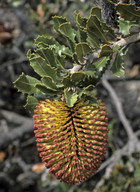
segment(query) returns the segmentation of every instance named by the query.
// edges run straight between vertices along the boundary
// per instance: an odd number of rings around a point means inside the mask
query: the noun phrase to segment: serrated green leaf
[[[43,84],[49,89],[54,90],[52,91],[57,91],[58,88],[55,83],[51,77],[44,77],[41,79]]]
[[[91,96],[92,93],[95,88],[95,86],[93,85],[87,85],[89,86],[85,87],[79,95],[81,98],[83,95],[90,96]]]
[[[31,94],[36,93],[39,91],[35,86],[35,84],[41,82],[35,78],[32,77],[24,74],[23,72],[19,77],[14,83],[15,86],[18,90],[19,91],[23,93]]]
[[[72,57],[72,53],[71,52],[68,48],[63,45],[61,45],[56,41],[54,39],[50,39],[46,36],[39,36],[35,41],[36,47],[37,45],[36,54],[34,53],[31,54],[31,50],[28,54],[29,61],[31,58],[33,59],[39,56],[46,61],[46,63],[50,65],[50,66],[58,69],[57,72],[59,69],[65,71],[65,62],[64,60],[65,56]]]
[[[106,66],[109,59],[109,57],[104,57],[100,59],[93,63],[89,65],[88,66],[86,70],[89,71],[93,71],[91,70],[95,71],[95,69],[99,69],[97,70],[100,71]]]
[[[95,71],[84,71],[85,75],[85,78],[80,82],[79,87],[81,88],[89,86],[90,84],[95,86],[96,85],[98,80],[96,76]]]
[[[57,65],[61,68],[63,72],[67,72],[65,68],[65,56],[61,56],[57,55],[55,59],[56,59]]]
[[[116,35],[114,31],[111,26],[107,25],[107,23],[101,22],[100,23],[102,28],[107,37],[109,37],[113,39],[116,38]]]
[[[99,58],[104,56],[108,56],[112,54],[113,54],[113,49],[108,45],[106,44],[102,46],[101,50],[98,55]]]
[[[96,37],[103,42],[108,42],[107,38],[102,28],[100,21],[95,15],[91,15],[88,20],[87,23],[87,29],[88,33],[96,34],[95,35]]]
[[[75,51],[72,56],[73,61],[78,64],[79,64],[78,57],[77,58],[77,53]]]
[[[111,70],[115,76],[120,77],[124,77],[125,73],[123,65],[124,64],[123,57],[123,53],[124,52],[121,51],[117,52],[117,53],[113,63],[112,64]]]
[[[132,27],[137,25],[138,27],[139,25],[135,22],[137,21],[131,21],[125,20],[121,18],[120,20],[119,18],[119,32],[123,34],[125,36],[129,35],[130,33],[131,26]]]
[[[91,91],[94,91],[92,90],[96,87],[92,85],[90,85],[83,90],[84,92],[85,93],[89,95]]]
[[[99,106],[99,103],[98,105],[97,101],[95,97],[88,96],[87,95],[85,99],[88,100],[89,100],[89,104],[95,106]]]
[[[94,15],[99,19],[101,19],[101,9],[98,7],[93,7],[90,12],[90,15]]]
[[[77,14],[75,10],[74,15],[75,13],[74,17],[75,15],[75,21],[77,25],[78,30],[74,33],[76,33],[76,38],[78,41],[79,42],[86,42],[87,37],[86,28],[87,18],[83,17],[81,17],[79,13]]]
[[[78,98],[78,95],[77,94],[72,92],[72,91],[69,90],[69,88],[66,88],[64,91],[64,93],[67,105],[69,106],[67,107],[73,107],[76,102]]]
[[[35,108],[39,102],[37,98],[33,96],[29,96],[28,95],[27,99],[26,103],[27,102],[25,106],[24,106],[30,113],[34,113],[33,112]]]
[[[96,37],[95,33],[91,30],[87,29],[87,41],[93,48],[97,48],[97,50],[100,46],[100,42],[98,38]]]
[[[40,36],[38,36],[35,40],[34,45],[35,43],[35,46],[39,47],[43,46],[44,49],[45,48],[51,45],[58,44],[56,45],[60,44],[54,39],[44,35]],[[44,45],[46,46],[44,48],[43,44]]]
[[[71,79],[71,74],[69,74],[63,78],[62,83],[65,87],[73,87],[74,85]]]
[[[58,31],[59,31],[59,26],[62,24],[67,22],[67,19],[61,16],[53,16],[55,17],[51,17],[53,18],[54,26],[55,30]]]
[[[91,51],[92,53],[92,48],[88,45],[89,44],[84,42],[82,43],[78,43],[75,48],[75,51],[77,55],[77,57],[80,62],[80,63],[84,63],[84,56],[90,53]]]
[[[39,101],[42,100],[46,100],[44,99],[51,97],[49,95],[45,95],[44,93],[40,91],[39,93],[35,94],[34,95],[35,99],[36,97]],[[52,100],[52,95],[51,98]]]
[[[76,82],[84,78],[85,76],[84,72],[76,72],[72,74],[71,75],[71,80],[75,82]]]
[[[72,28],[70,22],[65,22],[67,23],[61,23],[63,24],[59,25],[59,29],[58,29],[60,33],[69,39],[74,43],[75,43],[75,36],[76,36],[75,32]]]
[[[72,57],[72,53],[69,48],[64,46],[63,44],[62,46],[58,46],[60,47],[56,46],[58,47],[54,46],[54,51],[55,49],[60,57],[63,56],[67,56],[71,58]]]
[[[51,77],[55,82],[56,80],[56,69],[52,67],[48,64],[45,62],[45,60],[40,57],[35,57],[32,59],[30,59],[30,64],[36,73],[40,75],[42,77],[47,76]]]
[[[65,87],[73,87],[82,86],[80,85],[84,84],[84,80],[87,76],[87,74],[83,72],[76,72],[72,74],[68,74],[66,77],[63,78],[62,82]]]
[[[65,45],[60,45],[56,40],[52,38],[48,38],[47,36],[39,36],[39,37],[35,39],[35,45],[40,48],[44,48],[44,49],[48,48],[54,51],[54,53],[56,53],[60,56],[65,55],[71,57],[72,57],[72,53],[69,48],[64,46]]]
[[[85,79],[85,86],[87,86],[91,84],[95,86],[99,80],[100,77],[102,72],[107,68],[109,57],[104,57],[100,59],[99,59],[95,62],[87,66],[86,70],[83,72],[86,73],[89,77]]]
[[[79,43],[82,42],[86,42],[87,37],[87,33],[85,29],[78,28],[78,30],[76,32],[76,37]]]
[[[29,49],[27,53],[27,57],[28,59],[31,58],[31,49]]]
[[[40,55],[44,60],[45,58],[46,63],[48,63],[51,67],[55,67],[56,69],[57,65],[54,54],[52,50],[48,48],[44,49],[43,47],[43,49],[41,48],[34,51],[36,52],[36,53]]]
[[[95,72],[96,68],[93,66],[92,65],[92,70],[89,69],[83,72],[86,74],[87,74],[87,75],[92,77],[95,76],[96,70]]]
[[[49,88],[45,85],[40,83],[41,84],[36,84],[36,88],[40,89],[39,90],[47,95],[55,95],[59,92],[57,90],[53,90]]]
[[[81,81],[85,78],[86,74],[83,72],[76,72],[72,74],[70,78],[70,82],[71,80],[75,86],[77,85],[78,86]]]
[[[31,49],[29,49],[27,53],[27,57],[29,60],[37,56],[36,55],[36,54],[31,52]]]
[[[79,98],[81,99],[82,97],[86,103],[87,101],[89,105],[92,105],[98,107],[99,105],[97,102],[97,100],[95,96],[95,89],[96,88],[92,87],[92,85],[90,85],[84,89],[87,90],[85,89],[87,89],[91,87],[92,89],[91,93],[90,90],[88,94],[86,91],[85,92],[86,93],[82,93],[84,92],[84,90],[79,94]]]
[[[76,24],[81,28],[86,28],[86,26],[87,18],[83,17],[82,18],[78,12],[77,14],[75,10],[74,15]]]
[[[136,8],[136,6],[132,4],[125,4],[121,3],[123,4],[117,4],[116,7],[117,11],[120,13],[121,17],[122,17],[127,20],[132,21],[136,20],[140,21],[140,8]]]

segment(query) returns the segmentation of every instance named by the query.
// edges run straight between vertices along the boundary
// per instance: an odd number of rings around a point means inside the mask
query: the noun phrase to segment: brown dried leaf
[[[42,173],[43,172],[45,167],[45,163],[39,163],[34,165],[33,164],[32,170],[33,172],[38,173]]]
[[[45,14],[43,10],[41,5],[38,5],[37,10],[38,15],[42,18],[44,18],[44,14]]]
[[[4,160],[6,156],[6,153],[4,152],[0,152],[0,162],[1,164]]]
[[[9,44],[7,43],[11,43],[12,39],[13,39],[12,34],[11,34],[8,32],[1,32],[0,35],[0,43],[4,45]]]
[[[132,69],[127,69],[126,72],[129,77],[134,77],[139,74],[140,65],[139,67],[139,65],[135,65]]]

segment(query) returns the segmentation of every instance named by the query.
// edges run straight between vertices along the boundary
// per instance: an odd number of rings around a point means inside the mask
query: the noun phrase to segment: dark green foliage
[[[119,12],[121,16],[122,17],[127,20],[131,21],[138,20],[139,22],[140,18],[140,8],[137,8],[136,10],[136,6],[131,4],[127,5],[128,4],[120,4],[116,5],[116,8]]]
[[[65,45],[52,38],[45,36],[40,36],[35,39],[35,43],[36,48],[32,54],[29,49],[27,56],[34,71],[40,76],[40,80],[22,74],[15,82],[15,86],[20,91],[33,97],[29,97],[28,98],[28,103],[26,107],[31,105],[31,99],[33,98],[33,103],[32,110],[34,105],[39,99],[39,95],[42,94],[43,98],[61,99],[64,96],[68,106],[71,107],[75,104],[75,102],[83,97],[90,100],[92,104],[96,104],[95,97],[92,93],[103,74],[109,65],[111,66],[111,70],[113,74],[119,77],[124,76],[123,57],[126,53],[126,49],[117,46],[113,46],[113,41],[116,41],[116,35],[112,28],[104,22],[102,20],[101,9],[97,7],[93,7],[88,18],[81,17],[79,13],[74,12],[76,26],[72,27],[71,23],[64,17],[60,16],[53,16],[54,28],[65,41]],[[119,25],[122,35],[127,35],[131,34],[130,28],[136,25],[140,17],[140,13],[139,9],[136,9],[135,5],[119,4],[116,5],[112,4],[110,5],[116,8],[117,13],[124,19],[120,19]],[[69,60],[73,65],[77,64],[81,66],[79,71],[72,72],[66,69],[66,64]],[[89,58],[98,51],[98,55],[96,59],[92,61]],[[129,21],[129,27],[127,26]],[[113,54],[113,61],[112,59]]]

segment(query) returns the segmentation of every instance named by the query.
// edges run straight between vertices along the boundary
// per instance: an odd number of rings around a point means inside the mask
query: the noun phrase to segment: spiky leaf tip
[[[98,106],[90,105],[89,102],[80,101],[76,103],[73,107],[68,107],[66,102],[60,101],[55,101],[48,99],[44,100],[46,101],[41,101],[36,107],[33,118],[34,118],[34,125],[37,147],[43,162],[45,162],[45,166],[50,169],[49,171],[62,181],[66,182],[68,184],[73,184],[78,183],[90,177],[97,171],[100,166],[104,156],[106,150],[108,130],[107,125],[108,120],[105,105],[99,100],[97,100]]]

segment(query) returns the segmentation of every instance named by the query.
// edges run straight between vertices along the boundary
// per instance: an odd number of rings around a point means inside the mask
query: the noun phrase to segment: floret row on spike
[[[60,181],[64,181],[68,184],[72,184],[80,182],[87,178],[90,178],[97,170],[99,168],[104,156],[106,150],[108,130],[107,125],[108,120],[105,105],[99,100],[97,101],[100,106],[93,106],[88,104],[88,102],[81,101],[75,104],[75,106],[71,108],[67,107],[66,103],[61,101],[54,101],[47,99],[45,101],[41,101],[36,107],[34,117],[34,123],[35,133],[38,150],[42,159],[42,161],[46,163],[46,167],[51,169],[49,171],[55,175]]]

